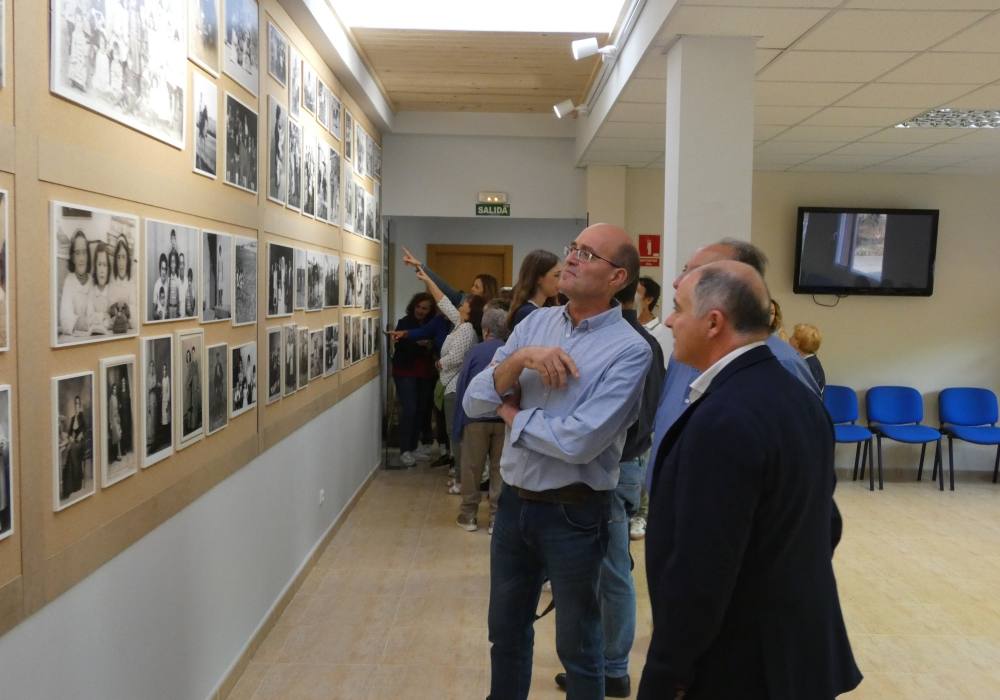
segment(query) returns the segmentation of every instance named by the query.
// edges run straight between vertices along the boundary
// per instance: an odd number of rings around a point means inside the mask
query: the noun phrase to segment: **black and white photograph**
[[[316,171],[317,139],[314,126],[305,126],[303,130],[302,181],[303,196],[302,213],[310,217],[315,217],[316,209]]]
[[[287,324],[282,327],[282,341],[284,349],[283,362],[283,396],[288,396],[294,393],[298,387],[297,379],[298,339],[297,324]]]
[[[332,146],[328,144],[328,171],[330,179],[329,192],[330,190],[330,205],[328,222],[336,226],[340,225],[341,201],[341,159],[339,154]]]
[[[268,188],[267,193],[268,199],[283,205],[287,199],[287,176],[288,160],[286,139],[288,122],[287,113],[284,106],[275,99],[272,95],[268,95],[268,121],[267,125],[268,147]]]
[[[343,306],[347,307],[351,307],[355,306],[355,302],[356,294],[355,290],[356,278],[356,264],[354,260],[345,258],[343,261],[344,273],[344,291]]]
[[[339,341],[339,328],[338,324],[330,324],[324,327],[324,376],[328,376],[336,372],[338,367]]]
[[[317,143],[318,148],[317,153],[317,170],[316,219],[323,221],[328,221],[329,217],[329,188],[328,167],[329,161],[327,151],[327,144],[323,139],[319,139]]]
[[[341,120],[342,104],[338,97],[331,92],[329,100],[330,114],[329,122],[330,130],[335,139],[342,140],[342,135]]]
[[[366,167],[367,163],[366,148],[367,143],[366,138],[366,133],[360,123],[355,120],[354,137],[353,141],[354,149],[354,156],[353,163],[355,172],[360,178],[364,178],[366,174]]]
[[[317,78],[316,113],[316,119],[320,125],[324,130],[329,131],[329,98],[332,94],[329,89],[321,80]]]
[[[193,71],[193,96],[192,102],[194,130],[193,161],[193,172],[215,179],[217,175],[217,158],[218,96],[216,84],[197,71]]]
[[[258,251],[257,240],[253,238],[234,235],[235,253],[234,296],[235,304],[235,314],[233,320],[234,327],[256,323],[257,315],[257,263]]]
[[[223,0],[225,8],[225,34],[223,71],[256,97],[258,93],[259,77],[259,28],[258,5],[256,0]]]
[[[352,161],[353,157],[354,131],[354,121],[353,116],[350,111],[344,109],[343,144],[343,158],[347,161]]]
[[[344,188],[344,206],[342,226],[345,231],[354,232],[354,215],[355,197],[354,193],[356,187],[350,165],[345,159],[344,164],[343,180]]]
[[[297,211],[301,211],[302,201],[302,182],[301,178],[302,160],[302,129],[294,119],[288,119],[288,138],[287,142],[288,166],[286,170],[287,208]]]
[[[146,219],[145,323],[153,323],[192,318],[196,318],[199,312],[198,302],[200,273],[199,266],[201,238],[199,229],[178,224]]]
[[[354,345],[352,341],[354,336],[354,329],[353,316],[342,316],[341,323],[342,321],[343,344],[342,351],[344,363],[343,364],[344,368],[355,363],[357,360],[353,353]]]
[[[365,191],[364,197],[365,205],[365,229],[364,233],[367,238],[374,240],[375,236],[375,204],[374,197]]]
[[[52,0],[50,56],[51,91],[56,94],[180,149],[184,149],[187,72],[187,0]]]
[[[208,418],[206,434],[210,435],[226,427],[228,423],[228,365],[229,359],[228,344],[223,343],[208,346],[206,350],[206,366]]]
[[[101,487],[106,488],[136,473],[138,469],[137,432],[135,422],[136,376],[135,371],[136,359],[134,355],[114,357],[100,360],[100,413],[102,417],[101,430]]]
[[[290,115],[297,119],[300,115],[301,95],[302,73],[302,59],[300,54],[290,44],[289,48],[288,103]]]
[[[232,288],[231,281],[233,273],[233,240],[231,235],[205,230],[202,237],[202,281],[200,322],[207,323],[230,320],[232,316]]]
[[[362,317],[361,322],[361,352],[362,358],[366,359],[369,355],[369,338],[370,326],[369,319],[365,317]]]
[[[200,329],[178,331],[176,339],[176,383],[174,392],[176,409],[175,424],[177,429],[176,444],[179,451],[203,438],[205,434],[204,390],[205,386],[203,361],[204,355],[204,331]]]
[[[297,342],[298,358],[297,362],[298,382],[299,389],[305,388],[308,384],[309,376],[309,357],[310,353],[309,332],[308,328],[299,326],[297,328],[298,338]]]
[[[371,286],[371,265],[367,264],[363,265],[362,286],[362,302],[364,310],[368,311],[372,309]]]
[[[302,105],[306,111],[315,116],[316,112],[317,90],[317,76],[308,61],[302,60]]]
[[[294,249],[288,246],[272,243],[268,243],[268,291],[267,318],[293,315],[293,307]]]
[[[374,142],[373,147],[373,160],[374,166],[372,175],[377,181],[381,181],[382,155],[382,150],[380,145]]]
[[[355,233],[361,236],[365,236],[365,199],[367,192],[362,184],[355,182],[354,213],[354,218],[353,229]]]
[[[254,110],[227,92],[225,96],[226,116],[225,183],[255,194],[257,193],[257,181],[258,115]]]
[[[361,351],[361,340],[362,316],[352,316],[352,352],[353,362],[363,361],[364,357]]]
[[[188,57],[195,63],[217,77],[219,73],[219,15],[218,0],[190,0],[188,8]]]
[[[288,65],[288,41],[282,32],[272,23],[268,21],[268,73],[283,87],[287,85]]]
[[[256,340],[232,348],[231,353],[231,417],[234,418],[248,411],[257,405],[257,351]]]
[[[53,436],[54,475],[53,482],[54,510],[59,511],[80,501],[94,493],[96,480],[94,471],[96,442],[94,428],[94,373],[88,372],[52,378]]]
[[[13,534],[15,492],[13,486],[13,435],[11,417],[11,385],[0,385],[0,541]],[[0,2],[0,10],[2,10],[2,2]]]
[[[380,308],[381,304],[381,268],[377,266],[372,266],[371,283],[371,309],[376,310]]]
[[[143,380],[142,389],[143,405],[144,409],[140,416],[144,426],[143,439],[143,468],[148,467],[171,455],[173,451],[173,354],[173,335],[141,338],[140,362]]]
[[[137,241],[139,225],[138,216],[59,202],[51,202],[52,305],[50,316],[52,320],[52,346],[59,347],[136,336],[139,328]],[[4,307],[6,311],[6,274],[4,274]],[[6,264],[6,234],[4,240],[4,268]]]
[[[365,170],[367,177],[374,179],[375,173],[375,150],[376,144],[373,137],[366,133],[366,168]]]
[[[8,228],[8,194],[6,190],[0,190],[0,351],[7,351],[10,347],[9,297],[8,290],[9,266],[8,261],[9,253],[7,232]],[[0,9],[2,9],[2,0],[0,0]]]
[[[325,270],[326,270],[324,287],[325,289],[323,308],[331,308],[339,305],[339,291],[340,261],[339,256],[329,254],[325,256]]]
[[[294,305],[294,310],[304,310],[306,307],[306,302],[308,290],[307,277],[307,253],[305,249],[295,248],[294,253],[295,294]]]
[[[267,384],[268,390],[266,403],[271,403],[282,398],[282,374],[283,370],[282,357],[282,329],[279,327],[267,328],[267,341],[268,363]]]
[[[309,381],[323,377],[324,363],[324,329],[320,329],[310,331]]]

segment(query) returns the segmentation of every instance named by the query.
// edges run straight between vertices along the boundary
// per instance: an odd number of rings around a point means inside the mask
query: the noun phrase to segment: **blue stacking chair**
[[[910,444],[922,444],[917,479],[921,481],[927,443],[935,442],[934,472],[939,478],[939,488],[943,491],[943,468],[938,472],[938,467],[941,462],[941,432],[931,427],[920,424],[923,419],[923,399],[915,388],[898,386],[880,386],[869,389],[866,395],[866,404],[869,427],[875,436],[877,445],[879,478],[879,488],[882,489],[882,438]],[[950,489],[954,490],[953,479]]]
[[[856,425],[859,415],[859,407],[856,393],[852,388],[838,385],[826,385],[823,395],[823,402],[834,426],[836,443],[856,443],[856,449],[853,474],[853,481],[859,478],[859,461],[861,470],[861,478],[864,477],[865,465],[872,457],[872,432],[863,426]],[[870,490],[874,491],[874,467],[869,469]]]
[[[998,418],[998,397],[990,390],[982,388],[946,388],[939,393],[939,415],[941,423],[941,432],[948,437],[949,460],[952,482],[954,477],[953,438],[980,445],[997,445],[997,453],[992,481],[996,484],[1000,467],[1000,429],[996,425]]]

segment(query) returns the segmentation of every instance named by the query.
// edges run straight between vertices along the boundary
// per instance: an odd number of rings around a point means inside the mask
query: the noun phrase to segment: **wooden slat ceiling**
[[[570,44],[573,40],[595,35],[560,33],[518,33],[396,30],[353,28],[352,33],[384,88],[396,111],[458,111],[539,113],[551,111],[553,105],[567,98],[582,103],[598,61],[598,56],[576,62],[571,55]],[[608,35],[599,35],[598,40],[603,46]]]

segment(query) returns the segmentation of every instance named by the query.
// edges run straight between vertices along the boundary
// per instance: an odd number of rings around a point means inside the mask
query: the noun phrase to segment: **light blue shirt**
[[[471,381],[463,399],[463,407],[470,417],[492,416],[503,400],[495,389],[494,369],[518,349],[530,346],[560,347],[572,357],[579,371],[580,379],[570,378],[564,389],[546,389],[536,371],[527,369],[520,374],[521,408],[507,432],[500,467],[505,483],[537,492],[581,482],[596,490],[611,490],[617,487],[620,459],[628,428],[637,418],[641,393],[653,354],[648,344],[622,316],[619,305],[574,325],[564,306],[536,310],[517,325],[505,346],[498,350],[491,365]]]

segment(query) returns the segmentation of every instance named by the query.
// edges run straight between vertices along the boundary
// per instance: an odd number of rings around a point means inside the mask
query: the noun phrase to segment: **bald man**
[[[501,462],[502,488],[492,538],[489,624],[492,670],[490,700],[526,700],[532,671],[534,617],[546,571],[551,581],[556,613],[556,648],[567,674],[568,700],[602,700],[605,696],[604,646],[598,584],[608,540],[610,498],[619,481],[619,464],[628,428],[636,421],[641,393],[652,355],[650,346],[625,320],[614,295],[638,277],[639,254],[624,230],[604,223],[585,228],[566,249],[565,265],[560,278],[560,290],[569,299],[567,306],[538,309],[517,325],[505,346],[498,350],[491,365],[471,381],[462,403],[470,418],[498,414],[508,426]]]
[[[691,385],[690,405],[667,433],[655,458],[646,541],[646,569],[653,616],[653,633],[639,690],[638,700],[684,697],[688,700],[829,700],[857,686],[861,678],[853,658],[841,612],[831,560],[840,521],[833,502],[833,430],[820,399],[782,367],[765,343],[769,330],[769,294],[761,276],[747,264],[725,260],[700,266],[678,282],[672,313],[665,322],[673,330],[675,358],[701,372]]]

